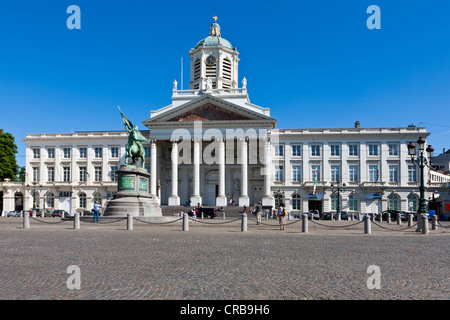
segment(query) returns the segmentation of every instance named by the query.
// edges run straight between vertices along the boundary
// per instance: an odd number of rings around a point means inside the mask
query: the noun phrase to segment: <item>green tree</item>
[[[15,154],[18,152],[14,137],[12,134],[4,132],[3,129],[0,129],[0,181],[4,181],[6,179],[15,180],[19,172],[19,167],[16,161]]]

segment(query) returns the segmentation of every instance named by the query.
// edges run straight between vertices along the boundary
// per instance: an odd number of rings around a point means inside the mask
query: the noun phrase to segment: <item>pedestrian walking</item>
[[[256,206],[256,212],[257,220],[257,224],[258,226],[261,222],[262,210],[262,203],[260,200]]]
[[[93,222],[97,222],[98,224],[99,220],[100,210],[101,206],[97,200],[94,205],[94,211],[93,209],[94,213]]]
[[[285,208],[285,204],[284,203],[280,203],[278,213],[280,226],[280,230],[285,230],[286,220],[286,218],[287,212]]]

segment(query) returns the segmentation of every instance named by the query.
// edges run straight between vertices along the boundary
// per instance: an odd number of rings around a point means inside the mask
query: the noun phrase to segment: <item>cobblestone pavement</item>
[[[56,222],[59,218],[41,218],[31,220],[31,229],[22,229],[22,218],[0,218],[0,299],[76,299],[125,299],[213,300],[332,299],[435,299],[442,300],[450,299],[449,272],[450,229],[440,228],[425,235],[395,224],[381,223],[385,228],[372,224],[372,235],[364,234],[363,224],[347,221],[321,221],[321,225],[309,222],[309,233],[301,233],[301,222],[289,221],[285,231],[281,231],[275,220],[264,220],[264,225],[257,225],[250,219],[247,232],[241,232],[239,220],[220,225],[224,220],[216,219],[190,224],[189,231],[182,231],[181,221],[165,224],[151,224],[135,221],[134,230],[129,231],[125,220],[109,224],[81,222],[81,230],[74,230],[72,222],[52,224],[42,222]],[[367,268],[372,265],[380,266],[382,288],[370,290],[367,286]],[[68,290],[67,281],[71,275],[66,269],[72,265],[79,266],[81,278],[80,289]],[[346,228],[330,228],[325,226],[349,226]],[[440,222],[445,226],[450,226],[449,222]]]

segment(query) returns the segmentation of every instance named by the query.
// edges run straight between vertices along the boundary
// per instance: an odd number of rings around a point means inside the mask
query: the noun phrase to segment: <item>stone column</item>
[[[247,142],[245,138],[242,138],[241,141],[241,195],[239,199],[239,206],[249,206],[248,187],[248,158],[247,153],[248,149]]]
[[[216,206],[220,207],[221,206],[226,206],[227,204],[227,199],[225,193],[225,143],[223,139],[219,139],[219,159],[218,157],[219,165],[219,194],[217,198],[216,199]]]
[[[151,153],[150,157],[151,163],[151,170],[150,193],[153,195],[157,196],[157,151],[156,140],[151,140]]]
[[[200,141],[197,139],[193,139],[193,152],[194,150],[193,157],[193,194],[191,197],[191,206],[197,206],[198,203],[202,204],[202,199],[200,195],[200,158],[201,154],[200,145]]]
[[[265,206],[274,206],[274,199],[271,193],[271,179],[272,171],[271,146],[270,139],[268,138],[263,139],[264,142],[265,140],[264,155],[264,173],[263,171],[264,177],[264,196],[262,200],[262,205]]]
[[[178,195],[178,141],[174,140],[170,140],[172,141],[172,150],[171,154],[172,166],[172,184],[171,189],[172,187],[171,195],[168,200],[168,204],[173,206],[177,206],[180,205],[180,199]]]

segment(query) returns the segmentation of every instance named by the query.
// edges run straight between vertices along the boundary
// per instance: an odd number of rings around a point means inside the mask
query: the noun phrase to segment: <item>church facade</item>
[[[215,21],[210,27],[210,34],[189,51],[191,68],[189,90],[179,90],[177,82],[173,82],[172,104],[151,112],[150,118],[143,121],[148,130],[141,131],[148,140],[144,143],[146,157],[144,165],[150,173],[149,192],[156,195],[161,205],[184,205],[188,199],[193,207],[199,203],[206,206],[226,206],[232,202],[240,206],[250,206],[260,201],[265,205],[275,206],[283,201],[290,212],[307,212],[314,209],[322,212],[339,210],[351,212],[375,213],[390,209],[415,212],[418,208],[419,190],[419,169],[408,156],[407,143],[429,135],[425,127],[363,128],[357,121],[352,128],[295,129],[279,129],[270,109],[250,102],[246,80],[238,77],[239,52],[222,36],[219,24]],[[57,134],[27,134],[24,140],[26,144],[26,184],[3,189],[3,210],[28,209],[32,207],[33,198],[39,208],[75,210],[90,210],[96,200],[105,204],[117,190],[116,171],[125,162],[126,131],[107,132],[81,132]]]

